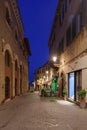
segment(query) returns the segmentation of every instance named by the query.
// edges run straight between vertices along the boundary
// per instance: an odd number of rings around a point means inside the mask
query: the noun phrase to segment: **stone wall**
[[[12,26],[9,26],[6,20],[6,16],[5,18],[6,13],[5,0],[1,0],[0,3],[0,104],[5,98],[5,76],[7,75],[9,76],[11,81],[10,86],[11,84],[10,89],[10,98],[15,96],[15,75],[16,77],[15,72],[15,61],[17,58],[18,65],[18,69],[20,69],[20,65],[22,65],[23,70],[22,71],[22,93],[23,93],[27,92],[28,88],[28,66],[27,57],[24,56],[23,51],[23,42],[22,44],[24,36],[20,35],[20,30],[18,30],[17,29],[19,29],[18,26],[15,16],[12,9],[10,1],[8,3],[10,10],[10,11],[12,15],[11,14],[12,18],[11,16],[12,22]],[[5,65],[5,51],[8,50],[10,54],[11,60],[11,65],[10,63],[11,69],[9,70]],[[18,79],[18,92],[20,95],[20,70],[17,71]],[[18,41],[15,37],[15,27],[17,31],[18,33]]]

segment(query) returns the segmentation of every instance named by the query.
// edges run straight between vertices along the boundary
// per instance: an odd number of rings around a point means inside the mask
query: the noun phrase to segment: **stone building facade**
[[[81,89],[85,89],[87,90],[87,49],[87,0],[59,0],[58,6],[56,12],[52,29],[50,36],[48,45],[49,47],[49,54],[51,58],[54,54],[55,55],[58,57],[59,65],[59,71],[58,69],[59,75],[59,79],[58,77],[59,83],[61,96],[63,96],[62,91],[64,87],[67,87],[68,89],[68,97],[70,100],[78,102],[78,91]]]
[[[51,85],[53,77],[57,75],[57,71],[56,70],[57,68],[49,61],[47,61],[44,65],[36,69],[34,73],[34,81],[36,90],[38,90],[38,88],[40,88],[43,84],[49,86]]]
[[[0,0],[0,103],[9,98],[12,98],[16,96],[22,94],[20,93],[24,93],[28,91],[28,55],[30,55],[30,49],[28,43],[28,39],[26,38],[24,38],[24,31],[22,22],[21,18],[20,13],[17,2],[16,0]]]

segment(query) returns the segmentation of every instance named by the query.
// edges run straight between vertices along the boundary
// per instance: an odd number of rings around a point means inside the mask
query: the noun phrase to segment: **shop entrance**
[[[74,97],[75,93],[74,95],[75,89],[74,85],[75,81],[75,74],[74,73],[70,73],[69,76],[69,98],[72,100],[74,100]]]
[[[69,73],[68,77],[69,83],[68,89],[69,91],[68,95],[69,99],[74,101],[78,101],[78,92],[82,87],[82,71],[80,70],[78,71],[74,71],[76,72]]]

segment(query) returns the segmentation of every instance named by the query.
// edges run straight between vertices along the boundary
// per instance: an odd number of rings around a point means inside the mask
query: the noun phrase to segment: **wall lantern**
[[[55,55],[53,58],[53,62],[56,62],[57,61],[57,57]]]
[[[46,71],[46,74],[48,74],[48,71]]]

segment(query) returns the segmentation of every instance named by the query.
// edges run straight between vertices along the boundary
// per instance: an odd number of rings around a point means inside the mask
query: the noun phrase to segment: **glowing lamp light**
[[[46,74],[48,74],[48,71],[46,71]]]
[[[55,55],[53,58],[54,63],[55,62],[57,61],[57,57]]]

